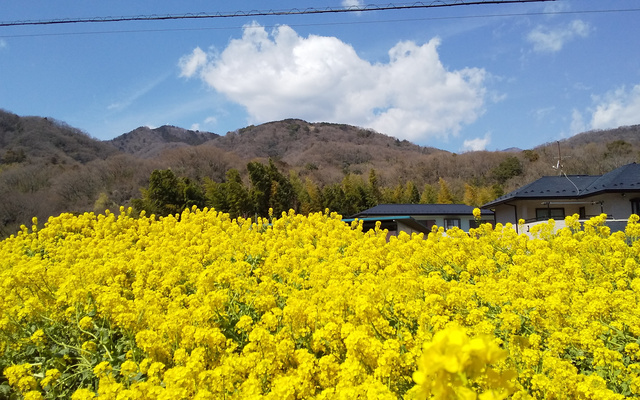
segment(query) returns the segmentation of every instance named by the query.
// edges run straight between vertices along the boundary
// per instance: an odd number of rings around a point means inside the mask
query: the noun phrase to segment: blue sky
[[[223,134],[253,124],[289,118],[357,125],[418,144],[459,152],[484,149],[529,148],[589,130],[640,124],[640,2],[636,0],[562,0],[546,2],[491,4],[405,10],[184,20],[87,23],[0,27],[0,108],[17,114],[53,117],[105,141],[142,126],[156,127],[166,124]],[[102,17],[299,9],[389,4],[354,0],[238,1],[111,1],[107,2],[26,0],[0,4],[0,22]]]

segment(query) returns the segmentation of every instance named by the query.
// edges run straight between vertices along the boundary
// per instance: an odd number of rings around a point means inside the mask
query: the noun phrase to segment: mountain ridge
[[[220,136],[214,133],[195,131],[169,125],[164,125],[157,128],[143,127],[139,127],[129,132],[106,141],[120,151],[131,154],[147,158],[158,156],[161,152],[170,148],[175,148],[183,146],[196,146]]]

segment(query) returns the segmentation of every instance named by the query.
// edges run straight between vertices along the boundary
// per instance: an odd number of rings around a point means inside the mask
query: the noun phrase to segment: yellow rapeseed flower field
[[[428,236],[402,234],[390,238],[380,229],[364,232],[358,223],[345,224],[339,215],[326,212],[308,215],[284,214],[276,218],[237,221],[213,210],[188,210],[179,215],[162,218],[133,215],[123,208],[118,214],[59,215],[40,228],[37,223],[0,243],[0,369],[0,397],[22,399],[396,399],[619,399],[640,395],[640,224],[633,214],[625,232],[610,233],[601,216],[581,225],[576,216],[567,217],[567,227],[554,232],[553,221],[536,229],[532,237],[517,234],[513,227],[484,225],[468,233],[435,228]]]

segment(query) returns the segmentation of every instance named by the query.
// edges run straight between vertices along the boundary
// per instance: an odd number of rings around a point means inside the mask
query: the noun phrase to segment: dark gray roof
[[[546,176],[483,205],[483,207],[490,207],[508,202],[512,200],[561,199],[572,199],[583,198],[607,192],[627,192],[640,191],[640,164],[633,163],[618,168],[604,175],[579,175],[557,176]]]
[[[417,216],[422,215],[426,216],[433,215],[471,215],[474,207],[462,204],[379,204],[379,205],[361,212],[351,217],[354,218],[380,216]],[[482,210],[482,215],[493,215],[493,212],[489,210]]]
[[[579,196],[579,193],[584,193],[593,182],[598,179],[598,176],[574,175],[568,176],[545,176],[533,182],[483,205],[483,207],[490,207],[499,204],[505,203],[511,200],[520,199],[542,199],[575,198]]]
[[[618,168],[608,173],[601,176],[595,181],[587,189],[589,193],[602,192],[617,192],[621,191],[625,192],[636,191],[640,191],[640,164],[632,163]]]
[[[362,221],[364,222],[364,228],[366,229],[368,224],[370,229],[372,229],[377,221],[384,222],[390,221],[395,223],[399,222],[407,226],[416,231],[426,233],[430,232],[430,228],[424,224],[416,220],[409,216],[376,216],[378,217],[364,218],[355,218],[343,219],[343,222],[350,223],[355,220]]]

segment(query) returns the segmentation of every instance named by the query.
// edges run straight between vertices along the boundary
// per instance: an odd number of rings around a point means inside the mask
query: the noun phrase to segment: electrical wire
[[[328,23],[311,23],[289,24],[292,27],[351,25],[391,23],[464,19],[490,18],[509,17],[532,16],[576,14],[592,14],[617,13],[640,12],[640,8],[630,8],[628,9],[612,9],[590,10],[560,11],[527,12],[519,13],[485,14],[458,16],[432,17],[393,19],[383,19],[372,21],[326,22]],[[33,37],[56,36],[89,35],[129,33],[195,31],[212,30],[233,30],[243,28],[252,28],[249,26],[226,26],[222,27],[206,27],[184,28],[141,29],[119,30],[110,30],[75,32],[41,33],[29,34],[22,34],[0,35],[0,38],[10,38]],[[278,25],[261,25],[260,28],[272,28]]]
[[[573,185],[576,189],[576,195],[580,195],[580,190],[576,184],[570,179],[564,171],[561,171],[564,176],[569,182],[573,184]]]
[[[18,26],[49,25],[84,23],[95,23],[141,21],[156,21],[186,19],[236,18],[241,17],[272,16],[282,16],[316,14],[361,12],[399,10],[429,8],[448,7],[466,5],[497,4],[540,2],[554,1],[556,0],[477,0],[473,1],[465,0],[452,0],[448,2],[439,0],[428,2],[419,2],[400,4],[391,3],[384,5],[373,4],[361,6],[313,8],[281,10],[258,10],[227,12],[201,13],[154,15],[93,17],[89,18],[69,18],[42,20],[31,20],[0,22],[0,27]]]

